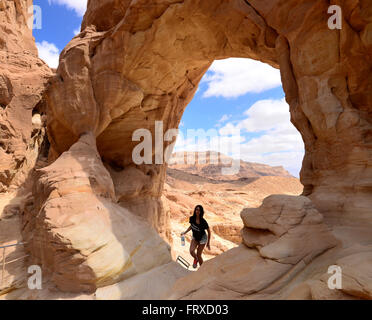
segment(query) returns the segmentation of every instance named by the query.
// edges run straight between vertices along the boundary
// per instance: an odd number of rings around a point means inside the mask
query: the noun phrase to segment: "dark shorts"
[[[196,240],[193,236],[192,239],[193,239],[201,244],[206,244],[208,239],[208,238],[207,234],[204,234],[201,239],[200,241]]]

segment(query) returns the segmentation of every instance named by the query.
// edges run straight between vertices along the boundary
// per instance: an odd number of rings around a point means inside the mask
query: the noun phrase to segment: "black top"
[[[197,224],[196,221],[196,216],[194,219],[194,216],[191,216],[189,220],[195,240],[200,241],[203,236],[207,234],[206,233],[205,230],[209,228],[209,226],[206,220],[203,217],[200,221],[200,224]]]

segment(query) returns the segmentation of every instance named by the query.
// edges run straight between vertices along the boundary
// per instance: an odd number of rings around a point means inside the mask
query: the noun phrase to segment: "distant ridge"
[[[241,180],[247,178],[255,178],[265,176],[293,177],[290,173],[281,166],[275,166],[275,167],[263,164],[248,162],[240,160],[240,169],[238,173],[234,175],[222,175],[222,168],[231,166],[233,159],[221,153],[212,151],[208,151],[206,152],[179,152],[173,153],[168,165],[169,171],[174,170],[178,170],[209,179],[216,180]]]

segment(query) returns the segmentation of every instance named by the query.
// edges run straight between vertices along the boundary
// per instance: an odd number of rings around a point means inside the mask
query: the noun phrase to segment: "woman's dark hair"
[[[199,208],[200,212],[200,218],[203,218],[204,214],[204,209],[201,205],[197,205],[194,210],[194,212],[192,218],[195,219],[196,217],[196,209]]]

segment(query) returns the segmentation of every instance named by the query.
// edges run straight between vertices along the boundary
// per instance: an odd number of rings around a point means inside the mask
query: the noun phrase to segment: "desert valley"
[[[205,164],[197,164],[198,155],[195,151],[196,164],[188,165],[186,160],[187,152],[172,155],[176,164],[169,165],[164,189],[163,200],[171,221],[173,258],[176,259],[180,255],[192,264],[192,258],[188,252],[191,234],[187,235],[186,247],[181,246],[180,233],[186,230],[188,226],[188,219],[193,212],[195,206],[201,203],[206,211],[205,217],[210,224],[213,235],[211,250],[205,248],[206,260],[237,246],[242,242],[241,231],[244,226],[240,216],[241,211],[245,208],[255,208],[260,206],[264,198],[272,194],[301,195],[303,187],[298,178],[293,177],[282,167],[273,167],[266,165],[241,161],[239,175],[222,175],[221,168],[231,166],[232,161],[231,157],[221,166],[220,155],[216,153],[211,153],[217,161],[210,163],[210,152],[205,152]],[[185,157],[184,164],[177,164],[177,159],[180,155]],[[189,270],[193,270],[191,265]]]

